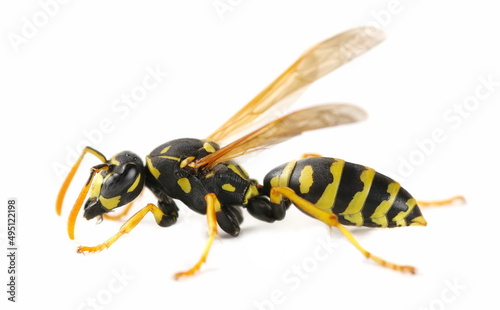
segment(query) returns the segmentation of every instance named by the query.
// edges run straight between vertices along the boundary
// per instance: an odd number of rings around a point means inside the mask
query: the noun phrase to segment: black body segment
[[[273,186],[283,186],[291,188],[299,196],[314,204],[317,208],[337,215],[340,223],[347,225],[375,227],[393,227],[415,225],[426,225],[425,221],[414,198],[394,180],[367,167],[338,159],[322,157],[312,157],[290,162],[274,169],[267,174],[264,180],[264,192],[268,194]]]
[[[196,159],[206,156],[211,150],[215,150],[219,146],[196,139],[178,139],[163,144],[152,151],[146,158],[146,166],[150,175],[149,184],[154,186],[160,191],[172,198],[181,200],[185,204],[193,210],[202,214],[206,214],[206,205],[204,197],[207,193],[201,181],[196,175],[194,171],[188,171],[189,167],[187,163]]]
[[[152,151],[146,158],[147,181],[146,186],[152,190],[158,198],[160,208],[165,205],[164,213],[167,209],[173,216],[176,209],[172,199],[177,199],[193,210],[201,214],[206,214],[207,210],[205,196],[210,193],[215,194],[221,205],[220,209],[216,211],[216,218],[221,229],[234,236],[238,235],[240,229],[239,225],[243,219],[239,206],[246,206],[254,196],[259,195],[255,181],[249,179],[248,175],[241,167],[230,161],[219,164],[207,171],[191,167],[191,163],[219,149],[217,143],[196,139],[187,138],[174,140],[163,144]]]

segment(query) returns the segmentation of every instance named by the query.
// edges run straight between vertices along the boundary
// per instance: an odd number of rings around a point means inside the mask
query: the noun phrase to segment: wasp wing
[[[244,129],[256,119],[273,106],[285,98],[312,83],[323,76],[367,51],[382,41],[385,37],[382,31],[373,27],[360,27],[343,32],[320,43],[314,46],[306,52],[280,76],[239,111],[218,129],[207,138],[207,140],[219,142],[224,139]]]
[[[280,118],[254,131],[208,155],[200,159],[194,163],[194,167],[202,167],[209,168],[217,164],[243,155],[252,152],[266,148],[284,141],[307,131],[356,122],[366,118],[366,113],[362,109],[352,105],[344,104],[325,104],[297,111]]]

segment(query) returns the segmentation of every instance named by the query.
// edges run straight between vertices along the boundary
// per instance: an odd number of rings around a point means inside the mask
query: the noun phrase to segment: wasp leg
[[[316,157],[322,157],[321,155],[314,153],[305,153],[301,155],[300,158],[301,159]]]
[[[330,227],[336,227],[364,256],[376,262],[380,265],[388,268],[403,272],[415,273],[415,268],[411,266],[399,265],[392,263],[370,253],[361,246],[350,232],[350,231],[340,224],[336,215],[317,208],[310,202],[299,196],[290,188],[276,186],[271,189],[270,197],[272,202],[281,200],[283,196],[290,200],[299,208],[303,211],[328,225]]]
[[[437,206],[450,205],[455,203],[459,203],[462,204],[466,201],[464,197],[460,195],[452,197],[451,198],[442,200],[426,201],[417,201],[417,204],[422,207],[433,207]]]
[[[238,236],[240,232],[240,225],[243,221],[243,214],[238,206],[230,205],[221,205],[221,211],[216,212],[216,220],[219,227],[224,231],[230,235],[234,237]]]
[[[210,193],[204,196],[207,204],[207,213],[208,230],[209,236],[203,252],[201,257],[197,263],[190,269],[184,272],[179,272],[174,275],[174,278],[177,280],[182,277],[192,276],[200,269],[202,264],[205,262],[214,239],[217,235],[217,226],[216,213],[221,211],[221,206],[219,201],[214,193]]]
[[[146,206],[140,210],[127,220],[121,227],[118,233],[114,235],[105,242],[96,246],[91,247],[83,246],[78,247],[77,252],[80,253],[89,253],[98,252],[110,247],[116,240],[125,234],[130,232],[145,216],[149,212],[153,213],[155,219],[158,224],[162,223],[162,222],[171,215],[166,215],[162,210],[155,205],[150,203]]]

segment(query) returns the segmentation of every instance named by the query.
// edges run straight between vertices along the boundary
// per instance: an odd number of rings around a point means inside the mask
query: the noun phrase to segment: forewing
[[[207,138],[207,140],[219,142],[234,134],[239,132],[244,129],[260,116],[285,98],[303,88],[356,57],[367,51],[382,41],[385,37],[382,31],[373,27],[361,27],[346,31],[324,41],[314,46],[306,52],[291,66],[273,82],[218,129]]]

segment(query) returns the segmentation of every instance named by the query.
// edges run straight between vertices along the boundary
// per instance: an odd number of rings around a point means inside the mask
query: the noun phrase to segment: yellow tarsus
[[[456,203],[458,203],[462,204],[466,202],[465,197],[460,195],[458,195],[452,197],[448,199],[439,200],[427,201],[418,201],[417,204],[422,207],[431,207],[449,205]]]
[[[98,252],[110,247],[116,240],[125,234],[129,233],[144,217],[148,212],[152,212],[156,219],[160,219],[165,214],[155,205],[150,203],[146,206],[140,210],[127,220],[120,228],[119,232],[114,235],[103,243],[96,246],[89,247],[87,246],[82,246],[78,247],[77,252],[80,253],[91,253]]]
[[[313,153],[305,153],[301,155],[300,158],[301,159],[311,158],[318,157],[323,157],[319,154]]]

